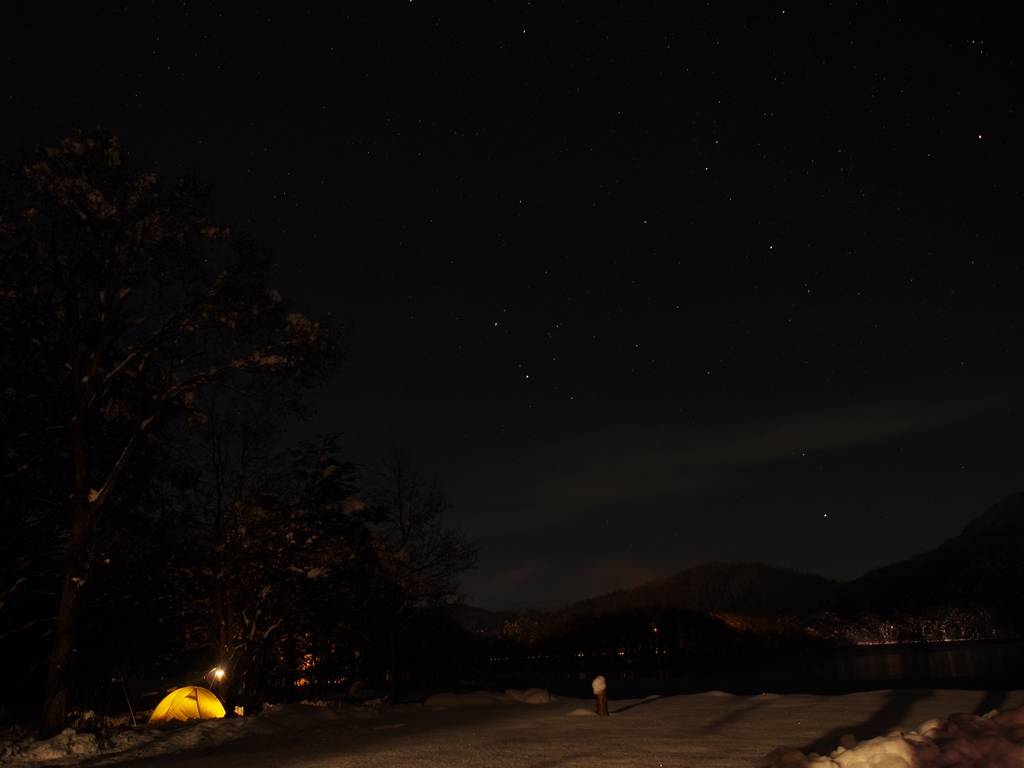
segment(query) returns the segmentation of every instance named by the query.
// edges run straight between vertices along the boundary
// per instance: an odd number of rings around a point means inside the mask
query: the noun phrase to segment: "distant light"
[[[225,673],[223,669],[218,668],[213,671],[214,675],[216,679],[220,680],[224,678]]]

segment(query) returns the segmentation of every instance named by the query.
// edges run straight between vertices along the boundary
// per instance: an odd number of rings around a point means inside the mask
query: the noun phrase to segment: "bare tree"
[[[153,173],[131,165],[117,138],[101,130],[67,138],[57,147],[41,148],[4,167],[0,190],[0,335],[18,369],[3,390],[11,408],[38,412],[39,422],[25,433],[3,430],[10,484],[28,477],[54,447],[67,458],[69,473],[62,490],[68,535],[41,732],[44,737],[60,731],[67,715],[84,589],[88,583],[99,522],[115,488],[128,474],[139,451],[164,423],[193,409],[196,391],[209,386],[224,386],[298,408],[303,387],[327,377],[337,365],[340,333],[328,320],[315,322],[288,310],[266,281],[267,254],[249,239],[209,221],[209,193],[193,180],[182,180],[166,189]]]
[[[278,436],[273,417],[244,399],[236,398],[210,405],[206,419],[191,433],[190,450],[183,453],[171,500],[177,538],[167,572],[169,614],[189,633],[190,644],[215,648],[219,666],[226,676],[222,683],[227,705],[242,704],[247,714],[259,713],[266,676],[278,658],[282,641],[309,622],[305,614],[316,609],[315,602],[334,599],[354,558],[368,548],[362,518],[363,503],[355,498],[354,465],[340,460],[335,436],[328,435],[315,444],[304,444],[290,453],[290,461],[271,452]]]
[[[418,474],[412,465],[407,450],[394,446],[381,453],[365,474],[364,490],[373,521],[371,526],[378,558],[378,578],[373,594],[378,609],[386,618],[390,653],[389,676],[392,686],[392,703],[398,703],[400,670],[399,640],[403,623],[415,612],[445,607],[460,599],[460,574],[475,567],[477,547],[465,539],[459,530],[446,527],[441,516],[451,507],[438,479],[427,479]]]

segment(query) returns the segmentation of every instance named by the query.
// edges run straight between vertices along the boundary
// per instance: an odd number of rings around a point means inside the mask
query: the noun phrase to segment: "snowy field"
[[[718,768],[728,766],[840,766],[846,768],[1024,767],[1024,707],[1024,691],[1001,693],[920,689],[879,691],[836,696],[784,695],[735,696],[719,692],[610,702],[608,718],[593,715],[593,700],[554,699],[542,691],[505,693],[442,694],[423,703],[384,708],[353,706],[339,709],[298,704],[279,705],[256,717],[145,726],[115,735],[112,744],[100,749],[93,735],[69,732],[48,742],[6,743],[5,765],[215,766],[221,768],[376,766],[422,766],[447,768],[587,766]]]

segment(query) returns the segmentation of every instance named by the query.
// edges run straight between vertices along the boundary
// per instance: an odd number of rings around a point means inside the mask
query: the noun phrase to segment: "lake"
[[[671,668],[631,668],[601,671],[600,659],[587,659],[585,670],[546,681],[550,690],[570,696],[585,696],[589,691],[589,681],[599,673],[609,677],[609,689],[624,698],[655,693],[665,695],[717,690],[743,695],[767,692],[837,694],[884,688],[937,688],[971,690],[1024,690],[1024,642],[1006,642],[965,641],[957,642],[852,646],[827,655],[765,659],[748,659],[701,663]]]

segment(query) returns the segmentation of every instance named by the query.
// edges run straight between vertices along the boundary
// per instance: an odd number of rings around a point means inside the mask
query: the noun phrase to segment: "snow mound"
[[[566,715],[570,716],[597,716],[596,711],[582,708],[578,708],[571,711]]]
[[[305,703],[269,706],[258,716],[165,723],[141,726],[136,729],[120,731],[106,737],[69,728],[49,740],[35,741],[28,733],[22,732],[15,738],[4,738],[0,746],[0,763],[38,763],[55,760],[67,764],[71,758],[85,759],[101,756],[109,760],[120,753],[129,753],[138,758],[178,752],[199,747],[213,747],[242,737],[271,736],[284,732],[307,732],[332,728],[340,721],[362,720],[378,718],[382,713],[371,707],[352,707]]]
[[[95,735],[90,733],[78,733],[72,728],[68,728],[53,738],[33,744],[19,757],[26,760],[39,761],[57,759],[72,756],[90,756],[98,753],[100,748]]]
[[[509,689],[505,691],[505,695],[515,701],[527,704],[544,704],[549,703],[554,700],[547,690],[538,688],[531,688],[525,690]]]
[[[115,734],[108,739],[97,738],[94,733],[78,732],[73,728],[68,728],[49,740],[37,741],[27,733],[16,739],[5,739],[0,749],[0,763],[34,763],[71,758],[88,758],[103,754],[116,754],[147,744],[153,740],[154,735],[130,730]]]
[[[899,731],[858,743],[852,735],[841,737],[839,746],[828,757],[779,747],[764,758],[767,768],[955,768],[981,765],[987,768],[1019,768],[1024,765],[1024,706],[998,713],[994,711],[983,717],[965,713],[955,713],[946,718],[936,718],[923,722],[916,731],[903,732]]]

